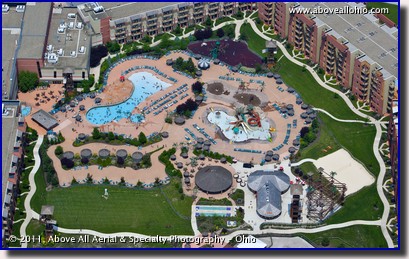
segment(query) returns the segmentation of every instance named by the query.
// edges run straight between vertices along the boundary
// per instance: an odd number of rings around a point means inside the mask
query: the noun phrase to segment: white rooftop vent
[[[24,12],[25,8],[25,5],[17,5],[16,10],[16,12],[20,13]]]
[[[105,11],[104,10],[103,6],[98,6],[94,8],[93,9],[95,13],[98,13]]]
[[[65,31],[65,27],[61,27],[59,28],[58,28],[57,32],[60,33],[64,33]]]
[[[76,26],[77,29],[82,29],[83,24],[81,23],[83,22],[78,22]]]
[[[10,9],[8,5],[6,4],[2,4],[2,11],[3,13],[7,13],[9,10]]]
[[[70,22],[69,24],[69,28],[72,29],[74,28],[74,22]]]
[[[83,46],[81,46],[79,50],[79,53],[84,53],[85,51],[85,47]]]
[[[71,57],[75,57],[76,55],[76,51],[71,51],[70,53]]]
[[[48,45],[47,47],[47,51],[51,52],[53,48],[53,46],[52,45]]]
[[[54,64],[58,62],[58,57],[55,53],[51,53],[49,54],[47,59],[49,63]]]
[[[76,14],[74,13],[68,13],[67,18],[70,19],[75,19],[76,18]]]
[[[58,55],[61,56],[62,56],[64,52],[62,48],[60,48],[57,52]]]

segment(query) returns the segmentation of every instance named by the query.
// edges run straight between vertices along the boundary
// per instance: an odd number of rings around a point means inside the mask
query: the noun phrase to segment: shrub
[[[99,129],[95,127],[93,130],[92,134],[92,138],[95,139],[99,139],[101,136],[101,134],[99,130],[97,130]]]
[[[111,54],[116,53],[120,51],[120,47],[119,43],[118,43],[115,41],[111,41],[106,43],[106,46],[108,50]]]
[[[201,94],[203,91],[203,84],[201,82],[197,81],[196,82],[192,84],[192,91],[196,94]]]
[[[81,163],[84,164],[88,164],[89,163],[89,159],[85,157],[81,159]]]
[[[109,132],[108,134],[108,138],[110,141],[115,140],[115,136],[113,132]]]
[[[169,124],[172,124],[173,122],[173,121],[172,117],[167,116],[166,118],[165,116],[165,122]]]
[[[68,168],[66,169],[70,169],[74,167],[74,162],[71,160],[64,157],[65,158],[63,158],[60,160],[63,167]]]
[[[62,147],[61,146],[57,146],[55,150],[55,154],[56,156],[60,156],[64,152]]]
[[[329,246],[330,242],[329,238],[325,237],[322,239],[321,245],[325,247]]]
[[[118,157],[117,160],[117,164],[119,165],[123,165],[125,162],[124,158],[120,157]]]
[[[25,92],[24,93],[34,89],[38,86],[39,82],[39,79],[37,74],[33,72],[26,71],[22,71],[18,73],[18,87],[21,92]]]
[[[143,145],[143,144],[147,143],[147,139],[144,133],[142,132],[140,132],[138,137],[138,141]]]
[[[221,28],[219,28],[216,33],[219,38],[220,38],[224,37],[225,33],[223,29]]]
[[[90,67],[95,67],[99,65],[102,58],[107,56],[108,54],[108,50],[106,46],[100,45],[99,46],[93,47],[91,48],[90,61]]]

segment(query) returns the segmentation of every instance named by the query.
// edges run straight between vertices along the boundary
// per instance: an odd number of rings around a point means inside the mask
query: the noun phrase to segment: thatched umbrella
[[[101,102],[103,100],[99,97],[95,98],[95,103],[97,103],[97,104]]]
[[[173,60],[171,59],[167,59],[166,64],[166,65],[171,66],[173,65]]]
[[[201,70],[197,70],[195,73],[195,74],[197,77],[201,77],[202,75],[202,71]]]
[[[272,156],[273,155],[273,151],[272,150],[268,150],[266,153],[267,156]]]
[[[70,160],[73,160],[74,156],[74,153],[72,151],[68,151],[63,153],[63,157]]]
[[[188,154],[184,152],[184,153],[181,154],[182,158],[186,158],[184,159],[188,158]]]
[[[304,103],[303,102],[301,98],[297,98],[296,100],[296,104],[300,105],[300,104]]]
[[[206,157],[202,154],[200,154],[199,157],[200,160],[204,160],[205,158]]]
[[[283,81],[281,79],[277,79],[276,82],[278,84],[283,84]]]
[[[82,141],[85,140],[86,136],[84,133],[79,133],[78,135],[78,139]]]
[[[288,110],[287,115],[292,116],[294,116],[294,110],[290,109],[292,110]]]
[[[225,157],[222,157],[220,160],[221,163],[226,163],[227,161]]]
[[[295,153],[296,150],[295,147],[291,147],[287,150],[291,153]]]
[[[279,74],[275,74],[272,76],[276,79],[280,79],[281,77]]]
[[[270,162],[272,160],[272,156],[266,155],[265,157],[265,161],[268,162]]]
[[[304,103],[301,105],[301,109],[306,110],[308,109],[308,105]]]
[[[294,146],[299,146],[300,145],[300,141],[298,139],[294,139],[292,143],[293,143]]]
[[[303,114],[302,112],[300,116],[302,119],[306,119],[308,116],[308,115],[305,111]]]
[[[271,72],[269,72],[265,75],[269,78],[275,77],[273,76],[275,75]]]
[[[84,150],[81,150],[80,154],[82,159],[83,158],[87,158],[87,159],[91,158],[92,154],[92,151],[89,149],[83,149]]]
[[[176,160],[176,156],[174,154],[170,156],[170,160],[175,161]]]
[[[290,93],[294,93],[295,91],[295,89],[291,87],[288,87],[287,91]]]
[[[142,160],[143,154],[140,152],[137,151],[132,154],[132,158],[136,164],[137,163],[138,163]]]
[[[80,111],[84,111],[85,110],[85,106],[84,105],[80,105],[79,108]]]
[[[204,140],[202,137],[198,137],[200,138],[197,138],[197,143],[202,144],[203,144]]]
[[[110,151],[107,149],[103,149],[99,150],[99,157],[103,159],[107,158],[110,154]]]
[[[274,154],[272,157],[273,160],[278,161],[280,156],[278,154]]]
[[[238,68],[234,66],[234,67],[231,68],[231,71],[234,72],[238,72]]]
[[[169,133],[165,131],[161,133],[161,136],[164,138],[168,138],[169,137]]]
[[[220,60],[218,59],[214,59],[213,63],[214,61],[214,64],[218,65],[220,62]]]

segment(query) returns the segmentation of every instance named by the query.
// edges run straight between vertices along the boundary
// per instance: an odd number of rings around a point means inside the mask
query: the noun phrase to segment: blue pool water
[[[224,207],[208,206],[197,206],[197,209],[206,210],[221,210],[225,211],[227,210],[231,210],[231,208],[229,207]]]
[[[31,110],[31,107],[25,106],[21,108],[21,113],[23,117],[24,117],[30,114]]]
[[[216,216],[225,217],[229,217],[232,215],[229,213],[196,213],[195,217],[200,216],[212,217]]]
[[[153,75],[147,72],[139,72],[130,76],[129,79],[134,85],[134,90],[130,98],[120,104],[97,107],[93,108],[88,111],[86,116],[87,120],[93,124],[97,125],[101,125],[109,123],[113,121],[117,121],[124,118],[128,118],[133,122],[140,122],[144,119],[143,115],[139,114],[131,114],[135,107],[145,100],[146,98],[162,89],[165,89],[172,85],[162,81]]]

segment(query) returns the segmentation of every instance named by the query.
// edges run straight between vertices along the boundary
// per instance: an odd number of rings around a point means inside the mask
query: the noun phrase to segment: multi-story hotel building
[[[306,3],[285,2],[277,3],[263,2],[257,4],[259,17],[265,24],[270,25],[279,36],[285,39],[314,63],[316,63],[324,70],[327,75],[331,75],[344,89],[350,90],[359,100],[368,103],[372,110],[381,115],[392,111],[392,99],[396,92],[395,81],[397,77],[397,28],[393,27],[394,23],[387,20],[384,15],[357,15],[345,17],[330,15],[291,13],[290,9],[299,10],[306,7],[311,8],[317,7],[321,3]],[[349,3],[327,3],[324,5],[338,8],[347,5],[355,5],[362,8],[363,4]]]
[[[398,107],[398,100],[393,101],[392,113],[390,117],[388,128],[388,139],[390,159],[391,166],[392,182],[394,186],[394,195],[396,204],[399,196],[398,189],[399,182],[398,175],[399,168],[398,157],[399,151],[398,147],[399,141],[398,142],[399,136],[399,132]]]

